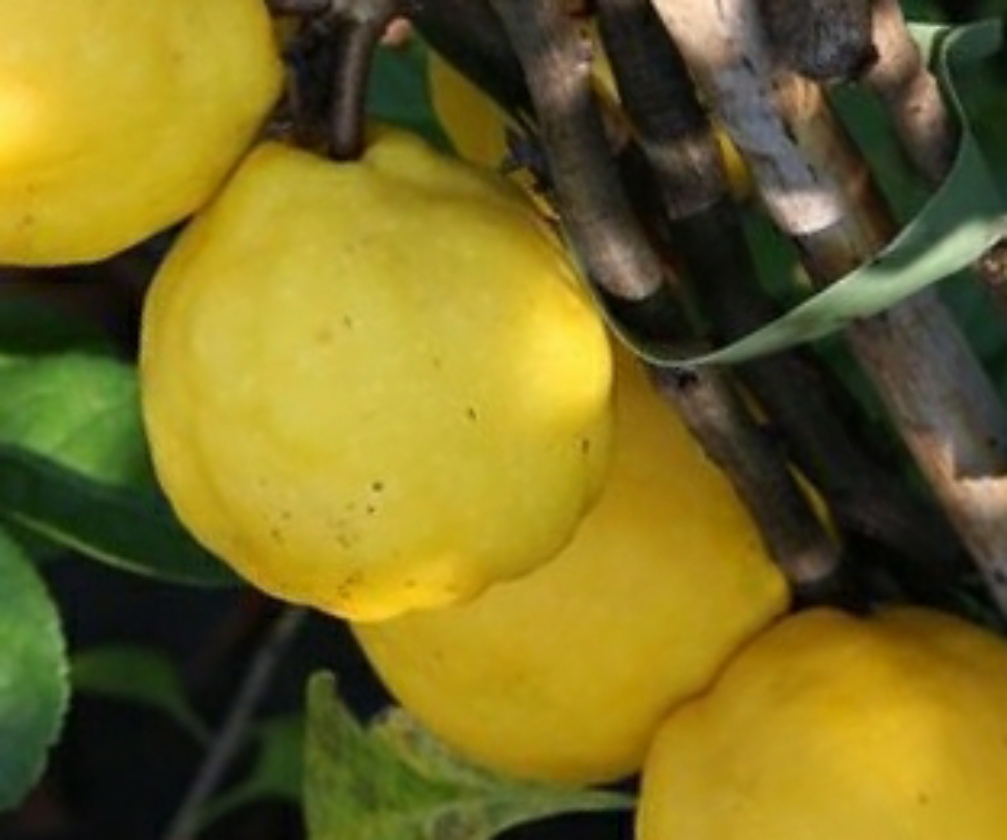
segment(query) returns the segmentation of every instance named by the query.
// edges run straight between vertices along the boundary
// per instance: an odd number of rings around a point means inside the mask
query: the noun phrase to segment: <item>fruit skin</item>
[[[945,840],[950,837],[1002,840],[1007,822],[1007,646],[1003,639],[959,619],[918,608],[898,608],[866,620],[825,609],[811,610],[783,620],[754,641],[731,662],[708,694],[673,713],[662,728],[646,761],[638,820],[637,840]]]
[[[498,177],[437,154],[418,139],[401,132],[379,131],[360,162],[340,164],[270,142],[255,149],[214,203],[188,228],[156,277],[145,308],[141,344],[142,406],[158,475],[178,514],[194,535],[261,589],[345,617],[373,620],[470,598],[493,582],[523,574],[552,557],[567,541],[599,491],[607,468],[611,418],[611,357],[607,336],[566,255],[517,189]]]
[[[551,563],[520,580],[496,586],[472,603],[377,624],[352,626],[372,665],[400,703],[462,755],[499,771],[526,778],[574,783],[607,782],[637,771],[654,731],[673,706],[702,689],[736,648],[786,609],[789,599],[784,579],[765,553],[759,533],[724,476],[705,457],[676,414],[654,393],[640,368],[619,351],[616,382],[616,438],[610,477],[601,499],[584,520],[573,542]]]
[[[30,265],[84,262],[104,258],[183,218],[205,202],[243,154],[280,92],[283,73],[265,3],[255,0],[0,0],[0,26],[5,44],[0,57],[0,263]]]

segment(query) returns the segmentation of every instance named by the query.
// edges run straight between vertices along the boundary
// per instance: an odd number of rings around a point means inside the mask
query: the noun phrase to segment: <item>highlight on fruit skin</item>
[[[616,350],[616,432],[612,465],[603,496],[582,522],[573,541],[552,562],[518,580],[496,585],[472,602],[377,623],[356,623],[351,626],[367,657],[396,701],[461,755],[494,770],[523,778],[579,784],[609,782],[637,771],[657,727],[677,704],[703,690],[737,648],[788,609],[789,596],[785,580],[766,552],[759,531],[726,478],[705,456],[675,412],[656,395],[636,361]]]
[[[0,0],[0,26],[5,42],[0,61],[0,264],[36,266],[96,261],[111,256],[187,216],[205,203],[246,151],[281,92],[283,69],[263,0],[101,0]]]
[[[361,161],[341,164],[272,142],[253,150],[225,188],[186,230],[158,272],[145,304],[140,367],[143,412],[157,474],[180,519],[198,539],[255,585],[278,597],[348,618],[375,620],[468,599],[499,580],[520,576],[551,559],[566,544],[601,489],[609,460],[611,355],[606,331],[567,254],[521,192],[503,178],[438,154],[416,137],[389,128],[373,131]]]
[[[661,727],[644,765],[636,840],[808,840],[944,840],[950,837],[989,840],[1003,838],[1007,819],[1007,646],[1003,638],[953,616],[922,608],[898,606],[866,619],[819,607],[787,618],[756,638],[730,661],[709,692],[675,711]]]

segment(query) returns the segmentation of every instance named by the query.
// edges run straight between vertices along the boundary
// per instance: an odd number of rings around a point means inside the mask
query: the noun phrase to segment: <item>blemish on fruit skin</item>
[[[384,488],[384,484],[381,480],[376,480],[371,483],[370,487],[371,491],[375,493],[379,493],[383,492]]]
[[[591,449],[591,441],[587,438],[582,438],[580,441],[580,450],[582,455],[586,456],[590,453]]]
[[[284,544],[284,538],[283,533],[281,529],[277,527],[273,527],[269,529],[269,534],[273,541],[279,544]]]
[[[472,422],[478,422],[478,414],[475,408],[471,406],[468,406],[465,413],[468,420]]]
[[[352,330],[354,326],[354,322],[351,316],[345,314],[342,318],[342,324],[344,328],[348,330]]]

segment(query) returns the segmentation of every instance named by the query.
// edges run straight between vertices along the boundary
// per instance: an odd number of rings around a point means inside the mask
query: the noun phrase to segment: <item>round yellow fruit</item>
[[[676,414],[655,394],[638,366],[619,352],[616,383],[616,435],[611,473],[602,497],[583,522],[573,542],[554,561],[520,580],[498,585],[471,603],[376,624],[357,624],[352,627],[371,663],[398,701],[459,753],[488,767],[520,777],[575,783],[606,782],[637,771],[656,728],[674,706],[702,689],[736,648],[786,609],[789,600],[785,581],[764,550],[759,533],[726,479],[704,455]]]
[[[731,662],[709,693],[677,710],[662,727],[645,764],[638,821],[637,840],[945,840],[951,837],[1002,840],[1007,822],[1007,646],[1003,639],[959,619],[918,608],[898,608],[866,620],[821,608],[789,617],[758,637]]]
[[[208,199],[247,148],[280,93],[283,73],[265,4],[259,0],[0,0],[0,28],[5,42],[0,54],[0,263],[38,265],[92,261],[110,256],[193,212]]]
[[[280,597],[346,617],[376,619],[471,598],[491,583],[523,574],[551,558],[568,540],[599,492],[607,468],[611,419],[611,357],[607,336],[565,253],[520,192],[501,178],[437,154],[413,135],[383,130],[371,139],[362,161],[342,164],[270,142],[253,151],[218,197],[185,232],[154,281],[144,312],[141,355],[143,409],[157,473],[178,514],[194,535],[257,586]]]

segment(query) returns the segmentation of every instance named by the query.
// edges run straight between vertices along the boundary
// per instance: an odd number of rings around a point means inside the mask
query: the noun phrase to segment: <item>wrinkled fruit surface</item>
[[[617,354],[616,433],[612,470],[603,496],[584,521],[575,538],[556,560],[523,579],[494,587],[472,603],[377,624],[353,626],[372,664],[400,703],[460,753],[491,768],[522,777],[580,783],[610,781],[638,770],[655,730],[673,706],[705,687],[734,649],[786,609],[788,597],[784,580],[765,554],[758,531],[725,478],[703,454],[677,416],[655,395],[641,370],[621,353]]]
[[[783,620],[744,649],[728,666],[710,693],[678,710],[663,726],[645,765],[638,829],[638,840],[945,840],[950,837],[990,840],[1003,839],[1007,818],[1007,646],[1001,638],[955,618],[922,609],[899,608],[867,620],[820,608]]]
[[[38,265],[100,260],[189,215],[205,202],[242,155],[279,94],[283,70],[274,43],[269,17],[263,0],[0,0],[0,29],[4,38],[0,65],[0,263]]]
[[[412,135],[381,130],[359,163],[338,164],[273,143],[254,150],[221,195],[186,231],[155,280],[144,315],[141,368],[144,413],[158,476],[181,519],[201,541],[265,591],[345,617],[373,620],[470,598],[495,581],[524,574],[558,553],[596,497],[606,474],[611,424],[611,358],[607,337],[566,256],[517,189],[492,175],[436,154]]]

